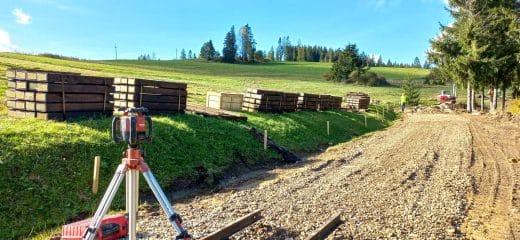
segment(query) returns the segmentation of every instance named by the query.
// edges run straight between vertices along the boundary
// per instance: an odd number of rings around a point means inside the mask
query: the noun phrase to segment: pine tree
[[[384,66],[384,62],[382,57],[381,54],[378,58],[376,65],[377,67],[381,67]]]
[[[199,56],[201,57],[199,58],[203,58],[209,61],[215,59],[217,55],[213,45],[212,40],[207,41],[209,42],[205,42],[201,48]]]
[[[278,40],[278,45],[276,51],[276,61],[282,61],[284,58],[284,44],[282,43],[282,39],[280,36]]]
[[[403,84],[402,87],[403,91],[407,98],[407,103],[410,105],[414,106],[419,104],[420,98],[420,91],[419,86],[415,84],[413,80],[411,78],[407,78]]]
[[[193,54],[191,48],[188,53],[188,59],[192,59],[196,57],[193,57]]]
[[[393,64],[391,60],[389,58],[386,64],[387,67],[393,67]]]
[[[180,59],[182,60],[186,60],[186,53],[184,47],[181,51],[180,55]]]
[[[274,48],[275,47],[271,46],[270,51],[268,53],[267,58],[271,61],[275,61],[275,55]]]
[[[234,27],[233,25],[230,30],[226,35],[224,42],[224,47],[222,51],[223,56],[222,61],[228,63],[234,63],[237,52],[236,37]]]
[[[416,56],[412,65],[412,67],[419,68],[421,68],[421,64],[419,58],[417,57]]]

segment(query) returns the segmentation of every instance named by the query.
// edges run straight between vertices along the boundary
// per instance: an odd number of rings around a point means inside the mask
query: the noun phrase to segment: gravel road
[[[492,123],[484,124],[485,118],[458,114],[416,114],[408,116],[390,128],[335,147],[300,163],[262,172],[244,181],[238,181],[220,190],[195,195],[176,201],[174,206],[182,215],[187,228],[196,240],[257,209],[263,209],[263,219],[234,235],[231,239],[303,239],[316,229],[333,214],[341,212],[342,223],[327,239],[504,239],[518,237],[518,215],[520,172],[516,164],[520,154],[518,141],[520,132],[518,126],[512,125],[508,128],[491,127]],[[176,235],[161,210],[156,207],[147,207],[140,210],[138,231],[144,239],[166,239]],[[514,140],[513,144],[505,140],[495,141],[490,145],[485,142],[497,130],[513,132],[507,136]],[[493,227],[504,224],[508,225],[500,229]],[[503,155],[498,156],[496,151],[500,151]]]

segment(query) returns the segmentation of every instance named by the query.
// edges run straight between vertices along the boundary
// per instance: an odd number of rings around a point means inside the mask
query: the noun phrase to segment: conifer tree
[[[234,27],[233,25],[230,30],[226,35],[224,42],[224,47],[222,51],[223,56],[222,61],[228,63],[234,63],[237,52],[236,37]]]

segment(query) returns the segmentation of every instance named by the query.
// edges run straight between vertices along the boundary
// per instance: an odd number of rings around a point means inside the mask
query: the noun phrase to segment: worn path
[[[269,171],[247,180],[238,182],[214,193],[201,194],[175,202],[175,207],[183,216],[186,226],[195,238],[200,238],[257,209],[264,209],[263,219],[235,235],[234,239],[303,239],[336,212],[341,211],[343,224],[330,235],[328,239],[455,239],[513,239],[520,237],[518,208],[520,201],[519,139],[520,133],[519,127],[512,124],[497,127],[484,117],[450,114],[415,114],[390,128],[337,147],[298,164]],[[140,211],[139,230],[143,237],[154,239],[165,239],[175,234],[159,208],[149,208]]]

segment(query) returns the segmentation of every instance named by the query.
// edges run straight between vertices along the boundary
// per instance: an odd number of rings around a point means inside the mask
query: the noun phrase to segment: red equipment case
[[[113,240],[121,238],[125,238],[128,234],[128,219],[124,214],[120,214],[116,215],[107,216],[102,220],[101,225],[98,229],[95,239],[109,240]],[[61,240],[81,240],[85,231],[88,227],[91,221],[91,219],[84,220],[72,223],[62,226]]]

